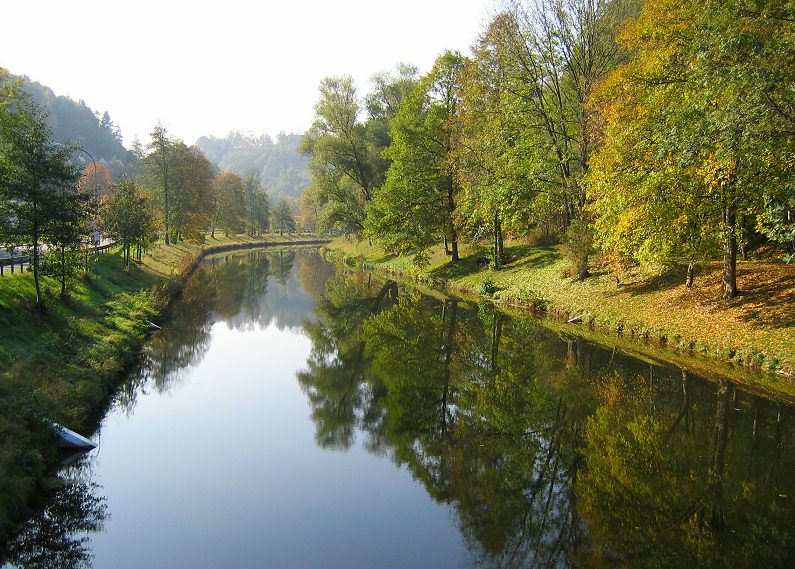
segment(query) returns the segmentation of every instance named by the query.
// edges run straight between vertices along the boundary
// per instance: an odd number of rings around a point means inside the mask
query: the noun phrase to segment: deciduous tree
[[[249,235],[254,236],[268,229],[269,225],[269,217],[270,207],[268,194],[261,188],[261,174],[257,169],[251,169],[243,179],[243,188],[245,201],[246,217],[246,230]]]
[[[623,249],[638,257],[668,258],[683,255],[692,263],[713,243],[721,241],[724,251],[723,297],[732,298],[738,293],[736,277],[739,220],[761,210],[765,200],[780,193],[786,181],[792,180],[795,123],[790,112],[795,74],[792,51],[786,47],[794,36],[791,9],[769,3],[702,2],[680,3],[669,0],[649,0],[640,15],[622,34],[622,40],[634,57],[609,76],[597,101],[605,122],[604,145],[596,161],[591,184],[598,199],[595,207],[600,217],[597,225],[603,246]]]
[[[30,247],[32,259],[37,306],[43,309],[44,303],[40,282],[41,242],[58,241],[59,229],[80,221],[73,220],[74,211],[70,208],[64,209],[65,202],[63,195],[74,195],[78,172],[71,161],[72,148],[52,141],[44,112],[27,97],[20,93],[14,83],[7,83],[0,74],[0,200],[4,216],[0,238],[8,245],[25,245]]]
[[[360,117],[362,107],[351,76],[323,78],[320,85],[320,98],[315,106],[316,117],[312,126],[303,138],[299,150],[312,156],[310,167],[312,179],[310,190],[321,211],[320,222],[324,227],[340,229],[347,232],[359,233],[364,229],[365,206],[372,198],[373,189],[377,184],[375,162],[381,157],[369,155],[365,126]]]
[[[226,236],[239,231],[243,222],[245,211],[245,203],[243,189],[243,182],[239,175],[231,172],[226,172],[217,176],[215,180],[215,201],[214,214],[211,226],[211,233],[214,238],[216,226],[222,228]]]
[[[106,165],[102,162],[91,161],[86,163],[78,180],[77,185],[79,191],[94,196],[96,200],[106,197],[111,192],[113,185],[110,173]]]
[[[171,214],[170,173],[173,163],[175,142],[169,134],[165,126],[158,122],[150,133],[151,141],[147,147],[150,152],[145,159],[150,181],[154,186],[162,204],[162,211],[165,234],[165,244],[170,245]]]
[[[374,201],[368,209],[367,232],[390,250],[406,252],[412,249],[420,262],[427,247],[444,240],[450,243],[452,261],[458,260],[458,231],[455,224],[456,195],[458,190],[458,181],[455,174],[453,121],[459,101],[459,76],[465,60],[459,53],[447,52],[438,58],[431,72],[421,79],[413,92],[405,99],[392,124],[392,143],[386,154],[392,161],[385,184],[377,193]]]
[[[129,268],[132,249],[135,248],[137,260],[141,260],[141,255],[154,243],[157,237],[157,224],[151,196],[136,187],[134,182],[130,178],[124,177],[116,186],[112,194],[103,200],[101,211],[102,227],[106,234],[118,244],[122,246],[125,269]]]
[[[171,233],[174,241],[184,239],[200,244],[204,239],[204,232],[212,221],[214,200],[213,188],[214,176],[213,166],[196,146],[188,147],[180,141],[174,141],[172,164],[169,172],[171,199]]]

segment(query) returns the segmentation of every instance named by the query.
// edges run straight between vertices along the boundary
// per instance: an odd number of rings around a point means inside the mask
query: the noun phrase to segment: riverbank
[[[0,277],[0,442],[0,543],[3,543],[28,506],[30,496],[46,478],[45,473],[51,468],[56,452],[53,438],[45,425],[51,419],[84,434],[91,434],[97,426],[107,402],[145,340],[150,326],[178,293],[185,279],[206,255],[229,250],[283,245],[320,244],[329,241],[312,235],[269,235],[258,238],[242,236],[210,238],[201,246],[184,243],[168,246],[158,245],[139,263],[134,263],[128,271],[124,270],[121,255],[113,252],[99,255],[90,277],[78,279],[67,298],[62,301],[57,296],[59,288],[53,280],[42,279],[47,308],[43,313],[35,309],[32,272]]]
[[[334,258],[353,266],[365,266],[380,272],[398,275],[424,284],[486,298],[496,303],[540,311],[562,321],[581,317],[583,326],[661,345],[679,354],[691,354],[780,375],[782,391],[792,392],[792,378],[795,373],[795,266],[756,262],[738,262],[738,280],[742,296],[730,301],[720,299],[720,268],[717,263],[700,269],[692,290],[684,287],[684,275],[672,272],[651,274],[637,270],[623,276],[620,284],[607,272],[597,272],[583,282],[567,277],[567,265],[556,249],[511,243],[506,246],[507,264],[498,271],[490,270],[483,249],[463,246],[461,262],[451,265],[441,246],[432,250],[429,264],[421,268],[414,267],[411,257],[388,255],[365,241],[353,242],[340,237],[323,249]]]

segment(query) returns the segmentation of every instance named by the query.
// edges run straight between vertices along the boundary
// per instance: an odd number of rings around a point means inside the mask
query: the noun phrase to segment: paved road
[[[28,256],[28,250],[27,246],[22,248],[18,248],[14,250],[13,257],[15,259]],[[0,247],[0,261],[6,260],[10,258],[11,254],[8,249],[4,247]],[[111,239],[102,239],[99,245],[102,246],[112,243]],[[46,253],[48,247],[45,245],[40,245],[40,255]]]
[[[4,248],[0,248],[0,259],[6,259],[10,257],[11,257],[11,255],[8,250]],[[21,254],[18,250],[14,252],[14,258],[15,258],[26,255],[27,254]]]

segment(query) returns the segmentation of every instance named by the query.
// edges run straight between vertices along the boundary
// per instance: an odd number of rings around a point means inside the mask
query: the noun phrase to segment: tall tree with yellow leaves
[[[648,0],[638,18],[624,29],[620,40],[633,55],[629,62],[615,70],[602,86],[593,104],[604,119],[604,141],[590,171],[590,190],[596,198],[597,230],[602,246],[627,252],[642,260],[673,260],[684,257],[689,264],[688,281],[692,281],[692,265],[701,257],[709,256],[711,246],[721,242],[724,260],[722,297],[729,299],[738,295],[736,271],[740,218],[758,213],[767,198],[779,192],[783,181],[792,179],[795,169],[791,156],[795,150],[795,115],[791,114],[795,60],[791,47],[795,34],[795,14],[787,4],[771,1],[699,1],[684,3],[673,0]]]

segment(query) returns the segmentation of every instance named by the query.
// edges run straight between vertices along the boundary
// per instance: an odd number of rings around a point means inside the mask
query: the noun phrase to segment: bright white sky
[[[372,73],[392,69],[400,60],[429,71],[436,56],[448,48],[467,54],[494,9],[494,0],[368,0],[284,1],[230,0],[212,3],[199,0],[80,0],[76,2],[27,0],[4,2],[2,32],[0,36],[0,66],[50,87],[58,94],[84,100],[94,111],[108,110],[113,121],[120,126],[127,146],[137,134],[145,145],[153,123],[160,119],[172,133],[191,144],[201,135],[225,136],[231,129],[258,133],[303,132],[311,125],[319,81],[327,75],[352,74],[362,94],[368,90]]]

